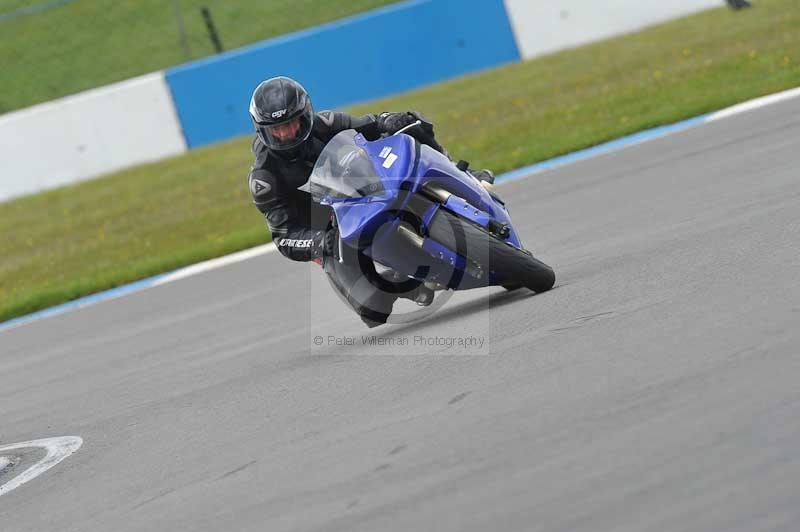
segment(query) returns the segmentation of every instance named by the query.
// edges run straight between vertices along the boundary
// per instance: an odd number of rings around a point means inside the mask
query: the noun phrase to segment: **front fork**
[[[511,229],[508,223],[502,222],[496,219],[486,212],[474,206],[462,198],[455,195],[433,184],[428,183],[422,186],[420,191],[423,195],[436,202],[451,212],[480,226],[499,239],[507,241],[511,235]],[[428,220],[424,220],[426,224],[430,221],[431,216]]]

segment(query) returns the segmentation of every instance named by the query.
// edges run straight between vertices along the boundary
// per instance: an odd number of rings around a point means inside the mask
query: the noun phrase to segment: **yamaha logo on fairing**
[[[286,114],[287,113],[287,109],[283,109],[272,113],[272,118],[280,118]]]

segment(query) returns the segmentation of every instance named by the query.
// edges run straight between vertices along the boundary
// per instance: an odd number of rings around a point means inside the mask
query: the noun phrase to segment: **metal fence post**
[[[223,47],[216,29],[211,16],[210,10],[205,6],[201,8],[202,14],[206,24],[209,34],[209,36],[214,46],[217,53],[223,52]]]

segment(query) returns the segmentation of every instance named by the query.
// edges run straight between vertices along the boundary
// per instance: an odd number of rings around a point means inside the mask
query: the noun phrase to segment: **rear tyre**
[[[444,208],[439,208],[429,227],[429,236],[435,241],[455,251],[481,266],[483,270],[491,272],[502,279],[501,284],[509,290],[523,286],[536,292],[543,292],[552,288],[555,282],[555,275],[553,269],[527,252],[519,249],[497,238],[475,224],[459,217]]]

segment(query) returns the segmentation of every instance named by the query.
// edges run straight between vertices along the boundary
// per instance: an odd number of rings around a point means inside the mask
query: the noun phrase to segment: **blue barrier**
[[[412,0],[339,21],[277,38],[168,70],[166,76],[188,146],[192,148],[251,132],[252,128],[248,115],[248,103],[253,90],[261,80],[278,75],[287,75],[300,81],[310,93],[317,110],[342,106],[385,96],[504,63],[520,60],[520,56],[502,0]]]

